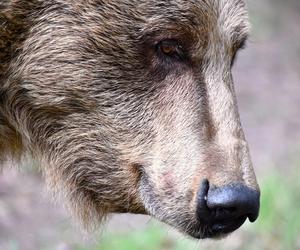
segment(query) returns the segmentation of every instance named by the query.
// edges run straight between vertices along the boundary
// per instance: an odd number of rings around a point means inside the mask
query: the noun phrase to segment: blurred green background
[[[196,241],[183,236],[167,226],[145,216],[129,215],[114,215],[107,225],[96,236],[84,236],[73,224],[60,204],[53,204],[45,191],[45,186],[40,174],[28,167],[20,172],[13,170],[5,170],[0,177],[0,250],[144,250],[152,250],[237,249],[241,250],[260,249],[284,250],[300,249],[300,101],[300,0],[249,0],[248,5],[252,27],[252,35],[246,50],[240,53],[234,71],[235,83],[242,122],[250,147],[253,161],[262,192],[260,218],[253,224],[247,223],[239,230],[223,240],[215,241],[208,240]]]

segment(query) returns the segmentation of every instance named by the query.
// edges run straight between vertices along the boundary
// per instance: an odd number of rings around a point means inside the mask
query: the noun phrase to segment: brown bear
[[[217,237],[228,234],[242,225],[248,217],[251,222],[257,218],[259,207],[259,190],[251,162],[247,143],[241,126],[233,84],[231,70],[237,51],[245,45],[249,30],[244,0],[61,0],[0,0],[0,161],[21,158],[23,154],[30,155],[39,163],[49,186],[68,206],[73,214],[88,228],[98,225],[110,213],[135,213],[148,214],[195,238]]]

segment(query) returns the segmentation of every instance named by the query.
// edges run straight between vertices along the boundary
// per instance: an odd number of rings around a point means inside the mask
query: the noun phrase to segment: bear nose
[[[251,223],[257,219],[259,212],[259,201],[260,193],[242,184],[233,184],[222,187],[214,188],[209,188],[209,184],[206,179],[202,184],[198,197],[197,215],[200,222],[210,229],[212,236],[232,232],[241,226],[248,217]]]

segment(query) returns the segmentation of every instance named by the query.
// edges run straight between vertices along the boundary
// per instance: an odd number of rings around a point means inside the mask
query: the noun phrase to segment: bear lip
[[[233,220],[229,220],[217,223],[216,223],[211,226],[212,236],[216,236],[230,233],[234,231],[240,227],[244,223],[247,218],[247,216],[242,216],[238,218]]]
[[[226,220],[217,222],[211,225],[203,225],[196,231],[192,232],[188,232],[188,234],[194,238],[199,239],[204,239],[209,238],[216,239],[221,238],[234,231],[243,225],[243,224],[247,218],[247,216],[241,216],[241,217],[234,219]]]

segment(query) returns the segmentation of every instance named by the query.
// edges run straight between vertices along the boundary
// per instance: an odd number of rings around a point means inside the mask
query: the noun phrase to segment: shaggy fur
[[[87,228],[100,223],[107,213],[124,212],[149,214],[193,236],[200,237],[204,230],[195,217],[196,197],[201,181],[207,178],[214,187],[238,182],[258,190],[248,151],[238,114],[231,73],[233,58],[247,38],[248,24],[244,1],[240,0],[159,0],[155,1],[145,0],[1,0],[0,8],[0,159],[15,158],[28,152],[40,165],[48,184],[55,193],[62,196],[72,211]],[[184,57],[174,57],[163,54],[159,46],[163,40],[176,41]]]

